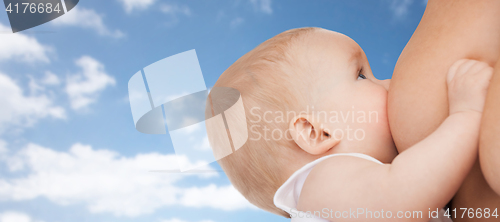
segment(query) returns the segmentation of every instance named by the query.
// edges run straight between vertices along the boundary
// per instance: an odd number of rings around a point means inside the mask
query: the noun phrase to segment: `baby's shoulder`
[[[329,177],[333,175],[339,176],[344,175],[348,176],[357,171],[371,167],[376,167],[382,165],[371,160],[365,158],[361,158],[357,156],[345,155],[340,155],[338,156],[333,156],[326,159],[317,164],[311,171],[306,180],[306,182],[312,183],[321,181],[325,182],[325,176]]]
[[[313,208],[323,206],[326,204],[330,205],[332,199],[344,199],[339,196],[347,195],[353,186],[360,185],[352,183],[362,178],[371,177],[375,175],[379,168],[386,166],[369,160],[353,156],[333,156],[322,161],[312,168],[303,185],[299,199],[298,208],[307,206],[307,208]]]

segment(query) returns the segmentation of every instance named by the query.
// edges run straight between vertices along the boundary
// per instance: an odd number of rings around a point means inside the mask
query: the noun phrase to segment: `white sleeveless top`
[[[307,177],[313,168],[315,166],[324,160],[331,157],[340,156],[351,156],[360,158],[375,162],[379,164],[384,164],[376,159],[372,157],[365,154],[359,153],[340,153],[326,156],[319,158],[314,161],[307,164],[295,172],[277,191],[274,196],[274,202],[275,206],[283,210],[292,216],[291,222],[328,222],[329,220],[322,218],[317,217],[313,215],[308,215],[304,212],[300,212],[297,210],[297,206],[301,191]],[[429,222],[451,222],[452,220],[447,218],[443,218],[444,211],[440,210],[440,219],[433,219]]]

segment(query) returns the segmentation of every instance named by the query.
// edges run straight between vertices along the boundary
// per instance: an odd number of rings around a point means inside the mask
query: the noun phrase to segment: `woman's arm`
[[[480,145],[479,149],[480,153],[480,162],[482,171],[489,185],[496,193],[500,195],[500,59],[496,65],[486,100],[484,115],[482,119],[480,138]]]

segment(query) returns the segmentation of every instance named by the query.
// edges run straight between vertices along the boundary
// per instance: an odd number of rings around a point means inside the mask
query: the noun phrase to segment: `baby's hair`
[[[296,88],[292,83],[290,73],[295,72],[306,72],[299,67],[294,66],[296,62],[294,53],[301,44],[296,44],[305,38],[308,33],[314,32],[321,29],[308,27],[286,31],[264,42],[251,51],[240,58],[223,73],[214,87],[230,87],[236,89],[241,93],[246,115],[246,120],[249,134],[247,142],[240,148],[233,153],[223,158],[218,161],[233,185],[248,201],[260,208],[275,214],[290,217],[287,213],[275,206],[273,202],[274,194],[290,175],[287,173],[292,169],[287,169],[287,164],[295,160],[292,149],[300,149],[293,141],[285,139],[276,140],[256,139],[255,132],[260,132],[263,136],[262,127],[251,127],[257,125],[269,127],[271,133],[275,128],[283,134],[287,131],[289,125],[287,120],[269,123],[263,121],[259,122],[255,114],[262,116],[265,111],[277,111],[286,112],[290,110],[299,110],[298,104],[306,100],[307,94]],[[305,85],[308,78],[304,77],[302,81]],[[294,84],[301,80],[293,79]],[[239,135],[230,135],[233,139]],[[222,104],[211,104],[215,107]],[[250,110],[254,107],[258,107],[259,109]]]

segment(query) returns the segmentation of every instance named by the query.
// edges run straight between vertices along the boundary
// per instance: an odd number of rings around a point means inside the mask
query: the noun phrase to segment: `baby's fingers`
[[[486,63],[475,60],[466,59],[462,59],[457,61],[450,67],[449,72],[447,78],[447,83],[450,84],[453,79],[458,78],[460,78],[467,74],[467,75],[471,75],[479,72],[487,68],[492,68]]]
[[[481,87],[485,90],[487,90],[488,87],[490,82],[493,75],[493,68],[487,65],[486,66],[479,70],[474,74],[474,78],[477,78],[478,81],[477,81],[480,86]]]
[[[452,65],[449,70],[447,77],[447,83],[450,84],[451,82],[455,77],[459,68],[460,67],[465,63],[471,60],[465,59],[461,59],[452,64]]]
[[[457,61],[451,66],[447,77],[448,85],[448,93],[450,108],[450,113],[471,110],[482,112],[484,106],[484,102],[489,84],[493,74],[493,69],[486,63],[474,60],[463,59]]]
[[[465,72],[470,73],[478,73],[485,70],[485,69],[490,68],[491,68],[487,63],[478,61],[474,61],[473,65],[468,68]]]

